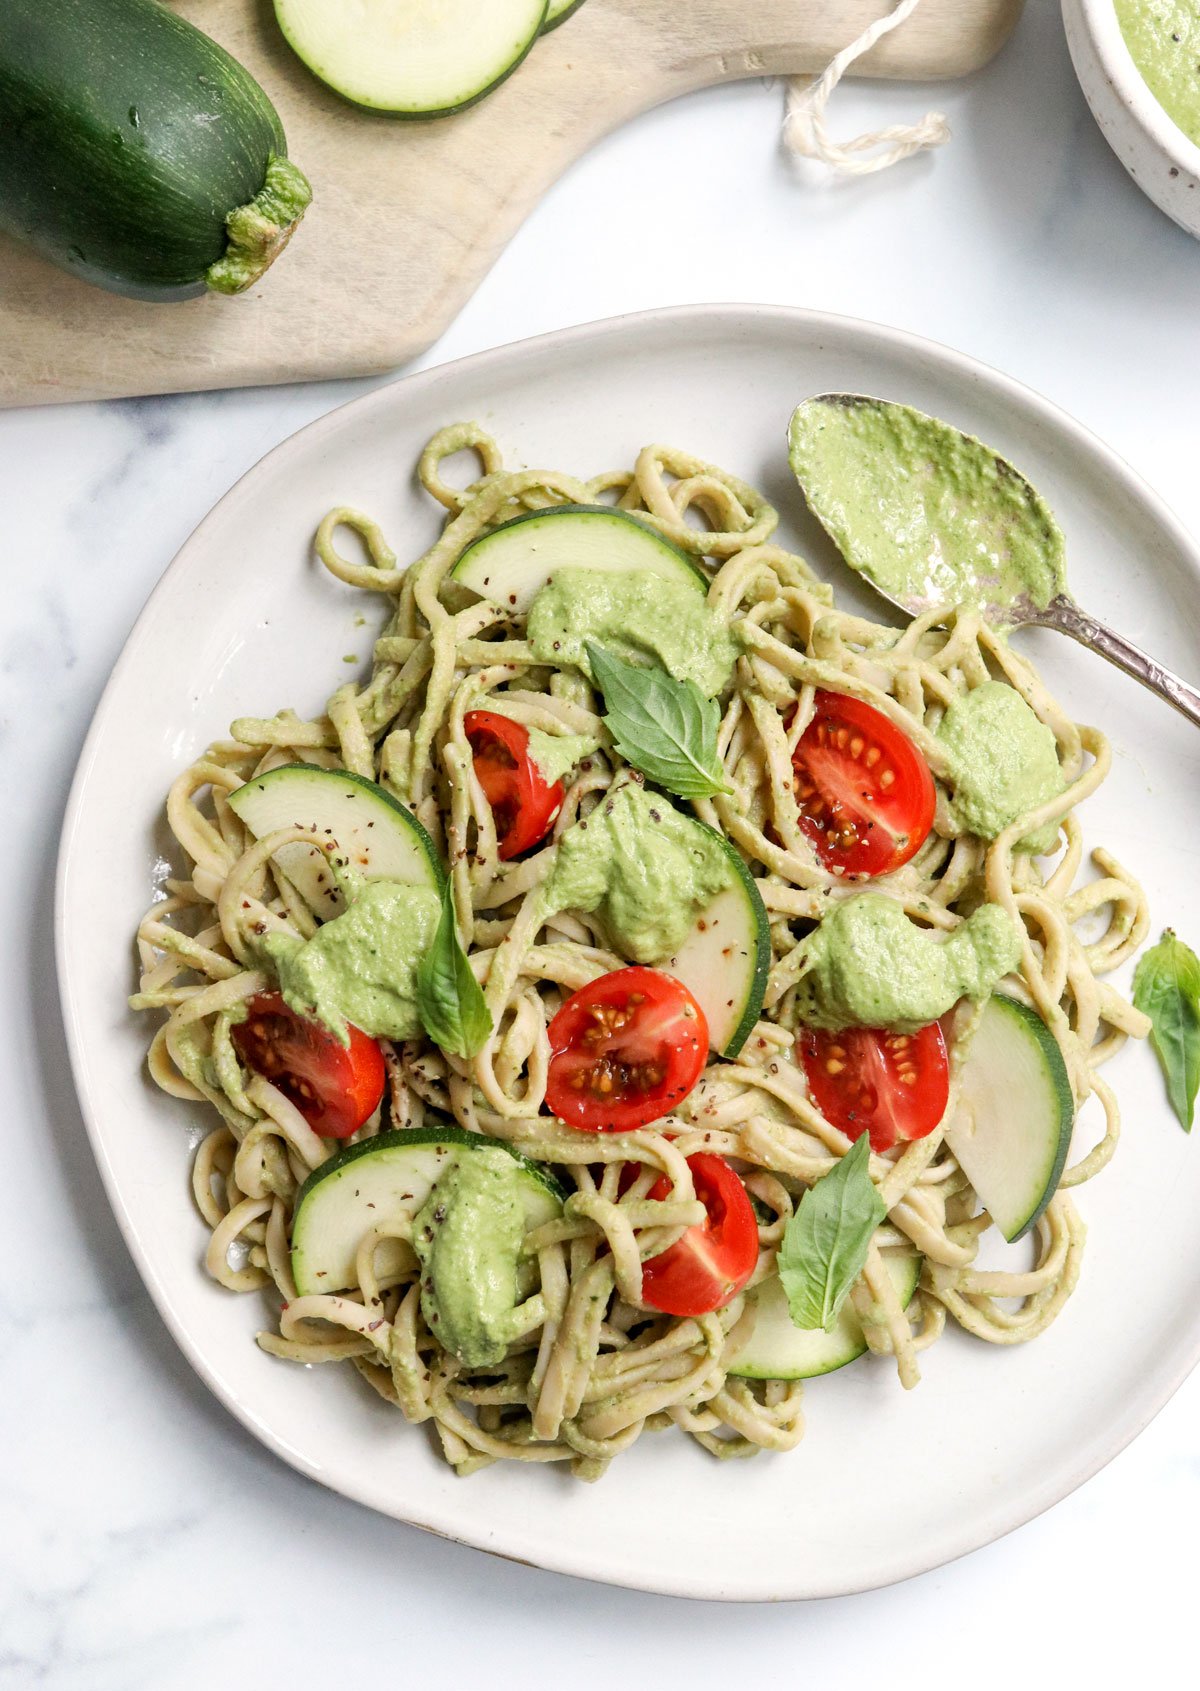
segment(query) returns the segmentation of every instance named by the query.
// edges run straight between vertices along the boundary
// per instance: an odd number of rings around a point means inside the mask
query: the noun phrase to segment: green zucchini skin
[[[546,19],[540,33],[544,35],[550,33],[568,20],[584,4],[584,0],[551,0]]]
[[[142,299],[169,300],[203,293],[209,284],[207,272],[225,256],[231,241],[226,219],[263,192],[272,160],[286,160],[286,142],[277,112],[255,79],[216,43],[154,0],[3,0],[0,4],[0,224],[62,268],[111,291]],[[279,230],[268,263],[290,235],[291,224]],[[238,280],[212,283],[223,291],[238,291],[247,281]],[[303,176],[285,163],[281,170],[304,185]]]

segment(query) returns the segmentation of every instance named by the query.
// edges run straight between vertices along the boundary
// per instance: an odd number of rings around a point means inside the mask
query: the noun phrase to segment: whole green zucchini
[[[112,291],[144,299],[175,299],[205,292],[239,293],[257,280],[283,248],[312,197],[306,177],[288,160],[280,118],[258,83],[222,48],[155,0],[0,0],[0,224],[65,269]]]

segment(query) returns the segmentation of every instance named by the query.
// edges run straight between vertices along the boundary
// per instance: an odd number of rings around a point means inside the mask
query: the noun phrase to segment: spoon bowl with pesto
[[[826,393],[799,404],[789,425],[789,461],[810,509],[840,551],[843,559],[883,597],[913,618],[958,605],[976,610],[999,632],[1032,624],[1056,629],[1108,659],[1200,726],[1200,691],[1083,609],[1068,590],[1063,534],[1043,497],[1009,461],[978,439],[909,406],[859,394]]]

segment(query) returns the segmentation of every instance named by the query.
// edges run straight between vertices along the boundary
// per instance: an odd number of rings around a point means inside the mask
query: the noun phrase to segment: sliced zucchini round
[[[731,1335],[731,1347],[723,1354],[722,1363],[729,1374],[742,1378],[791,1380],[811,1378],[837,1370],[861,1356],[868,1349],[862,1326],[851,1302],[847,1299],[832,1332],[798,1328],[791,1320],[786,1295],[779,1277],[775,1274],[747,1293],[747,1309]],[[914,1254],[885,1254],[883,1259],[902,1304],[906,1307],[915,1293],[923,1260]]]
[[[556,28],[571,16],[584,4],[584,0],[550,0],[541,33],[546,34]]]
[[[414,1214],[425,1203],[438,1179],[454,1158],[486,1148],[506,1150],[520,1166],[527,1228],[538,1226],[559,1216],[567,1192],[547,1169],[527,1159],[500,1140],[440,1124],[430,1128],[387,1132],[353,1145],[321,1164],[306,1180],[298,1194],[292,1227],[291,1267],[299,1294],[341,1291],[356,1284],[355,1257],[362,1238],[371,1227],[401,1214]],[[378,1274],[389,1271],[383,1246],[375,1260]]]
[[[1074,1101],[1066,1066],[1057,1042],[1037,1013],[1014,998],[998,993],[987,1002],[964,1064],[956,1110],[946,1129],[946,1142],[996,1225],[1009,1243],[1018,1240],[1036,1224],[1056,1190],[1067,1158],[1074,1122]]]
[[[432,840],[415,817],[376,783],[342,770],[328,770],[305,764],[292,764],[255,777],[229,794],[229,806],[257,839],[294,824],[336,844],[352,870],[367,879],[388,879],[408,885],[426,885],[440,895],[445,878]],[[281,868],[319,918],[330,918],[343,908],[342,898],[331,876],[324,852],[298,841],[281,848],[276,857]]]
[[[540,33],[548,6],[542,0],[409,0],[303,0],[274,0],[276,17],[287,42],[313,74],[353,104],[403,117],[428,118],[447,115],[476,103],[505,79],[521,62]]]
[[[676,953],[658,966],[686,984],[705,1012],[712,1049],[727,1058],[737,1057],[761,1012],[770,960],[770,936],[767,912],[753,877],[734,844],[693,817],[694,824],[719,840],[727,855],[733,875],[732,883],[699,914],[690,933]]]
[[[524,614],[558,567],[578,567],[593,573],[645,571],[692,587],[706,595],[709,581],[687,555],[656,530],[632,514],[607,506],[559,505],[517,517],[468,544],[449,578],[517,615]]]

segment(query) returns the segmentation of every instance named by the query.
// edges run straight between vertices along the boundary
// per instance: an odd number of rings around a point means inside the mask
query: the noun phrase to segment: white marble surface
[[[359,1678],[598,1688],[617,1676],[708,1688],[753,1675],[844,1685],[873,1670],[904,1691],[950,1672],[984,1687],[1090,1669],[1103,1685],[1184,1665],[1194,1629],[1194,1523],[1200,1505],[1200,1379],[1193,1379],[1129,1452],[1048,1516],[952,1567],[874,1596],[798,1607],[721,1609],[602,1589],[500,1562],[397,1526],[307,1483],[269,1456],[205,1394],[148,1303],[108,1212],[66,1072],[51,958],[51,885],[61,812],[74,760],[96,699],[137,611],[173,552],[213,502],[267,449],[365,383],[65,408],[0,416],[0,743],[10,904],[0,976],[0,1127],[6,1162],[8,1268],[0,1279],[0,1688],[104,1691],[260,1685],[306,1691]],[[956,140],[944,153],[869,182],[837,187],[795,178],[776,149],[780,92],[754,83],[679,102],[612,138],[564,180],[515,241],[428,363],[578,320],[675,301],[750,299],[817,306],[890,321],[965,348],[1046,392],[1105,436],[1200,528],[1195,396],[1200,389],[1200,248],[1145,202],[1103,145],[1073,82],[1052,0],[1032,0],[1015,42],[981,78],[944,89],[846,89],[834,121],[849,130],[907,117],[936,98],[951,112]]]

